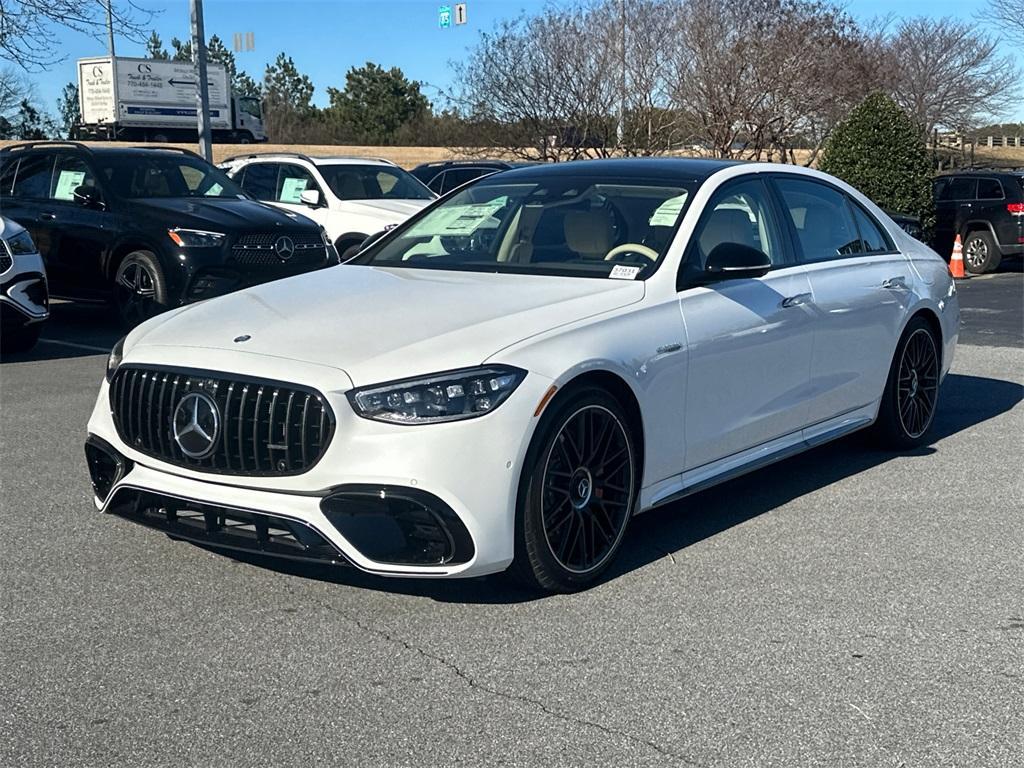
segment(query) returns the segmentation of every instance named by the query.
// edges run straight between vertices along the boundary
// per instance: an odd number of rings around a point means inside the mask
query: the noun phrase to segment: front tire
[[[627,417],[619,403],[604,390],[587,387],[551,405],[545,414],[526,459],[517,508],[515,558],[510,570],[513,576],[530,588],[554,592],[573,592],[592,585],[608,567],[618,550],[635,507],[639,486],[637,450]]]
[[[20,324],[9,328],[10,324],[4,324],[3,331],[0,335],[0,351],[4,354],[29,352],[36,344],[42,331],[43,322],[27,324]]]
[[[168,294],[164,274],[160,264],[152,253],[140,250],[130,253],[122,259],[115,273],[114,291],[116,308],[122,325],[128,330],[169,308]]]
[[[881,403],[875,431],[883,447],[899,449],[913,448],[928,443],[928,432],[933,424],[938,398],[941,352],[941,345],[930,325],[920,316],[909,323],[901,338],[892,362]]]
[[[996,270],[1001,262],[1001,255],[991,234],[985,231],[976,231],[969,234],[963,247],[964,265],[967,271],[973,274],[982,274]]]

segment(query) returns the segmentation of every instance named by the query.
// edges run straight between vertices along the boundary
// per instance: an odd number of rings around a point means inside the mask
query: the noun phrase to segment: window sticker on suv
[[[285,203],[301,203],[301,193],[306,190],[308,183],[308,178],[302,177],[286,177],[283,180],[279,201]]]
[[[54,195],[54,199],[58,200],[71,201],[74,199],[74,190],[81,186],[86,174],[84,171],[77,171],[61,170],[58,178]]]

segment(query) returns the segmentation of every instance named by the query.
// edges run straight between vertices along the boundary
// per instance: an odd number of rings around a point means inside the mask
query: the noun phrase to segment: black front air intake
[[[421,490],[395,486],[349,485],[333,489],[321,503],[321,511],[330,522],[364,557],[381,564],[427,566],[457,565],[469,562],[474,556],[474,544],[467,528],[455,512],[440,499]]]
[[[115,493],[107,509],[108,513],[162,532],[174,537],[213,547],[336,565],[349,565],[342,553],[318,531],[304,522],[276,514],[226,507],[122,485]]]
[[[118,368],[110,387],[110,404],[116,428],[122,440],[140,452],[169,463],[204,472],[249,476],[280,476],[300,474],[316,464],[328,446],[334,430],[334,416],[322,395],[314,390],[296,385],[192,369],[174,369],[129,365]],[[197,451],[194,435],[189,455],[175,436],[174,422],[176,411],[193,392],[204,396],[203,407],[207,409],[204,434],[210,438],[208,444],[198,444],[206,450]],[[210,418],[208,402],[214,404],[216,419]]]
[[[96,496],[101,502],[105,501],[114,485],[129,472],[133,463],[119,454],[114,448],[104,441],[90,434],[85,444],[85,455],[92,485]]]

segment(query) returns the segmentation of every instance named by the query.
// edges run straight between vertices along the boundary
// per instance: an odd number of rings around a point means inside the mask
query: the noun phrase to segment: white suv
[[[390,161],[372,158],[340,157],[312,157],[295,153],[250,154],[229,159],[220,165],[249,194],[258,200],[300,213],[314,220],[325,229],[343,260],[353,255],[367,237],[402,222],[438,197],[412,175]]]

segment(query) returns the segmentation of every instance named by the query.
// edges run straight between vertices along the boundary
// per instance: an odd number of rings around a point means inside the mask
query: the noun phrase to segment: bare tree
[[[58,32],[61,27],[101,38],[106,28],[106,4],[92,0],[0,0],[0,56],[26,70],[44,69],[63,60]],[[134,0],[117,0],[112,3],[112,15],[115,32],[141,42],[145,36],[145,25],[152,17],[152,12],[141,9]]]
[[[761,0],[740,5],[709,0],[687,0],[685,7],[685,22],[679,27],[678,68],[675,102],[681,112],[691,116],[695,126],[692,141],[719,156],[796,162],[796,148],[811,150],[804,162],[812,163],[829,133],[855,103],[880,85],[882,64],[864,32],[841,10],[826,3],[809,0]]]
[[[961,129],[974,127],[1002,113],[1019,103],[1021,73],[1011,57],[999,55],[997,38],[980,30],[977,25],[967,25],[956,19],[919,17],[902,21],[888,41],[893,77],[892,90],[897,101],[928,134],[936,127]]]
[[[980,24],[992,24],[1005,39],[1024,48],[1024,0],[999,0],[999,2],[984,5],[984,10],[978,13],[976,17]]]

